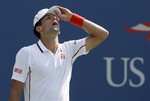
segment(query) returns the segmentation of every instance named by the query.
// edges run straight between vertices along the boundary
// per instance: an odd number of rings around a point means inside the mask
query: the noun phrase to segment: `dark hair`
[[[33,31],[35,36],[37,36],[40,40],[41,36],[40,34],[36,29],[37,26],[41,26],[42,24],[41,18],[35,25]]]

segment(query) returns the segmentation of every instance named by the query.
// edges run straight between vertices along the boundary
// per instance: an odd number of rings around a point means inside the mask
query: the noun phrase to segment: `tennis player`
[[[12,76],[12,85],[10,94],[9,101],[21,101],[22,90],[23,92],[24,90],[24,96],[25,100],[23,101],[69,101],[69,89],[72,70],[72,66],[75,60],[80,56],[86,54],[91,50],[93,49],[105,40],[109,34],[107,30],[100,26],[88,20],[77,14],[73,13],[68,9],[60,6],[53,6],[53,7],[40,10],[35,16],[33,22],[34,30],[34,34],[39,38],[38,42],[32,45],[21,48],[17,53]],[[76,26],[83,29],[84,31],[88,33],[88,36],[80,39],[67,41],[63,43],[59,43],[59,37],[60,31],[59,20],[65,21]],[[72,32],[71,30],[70,33]]]

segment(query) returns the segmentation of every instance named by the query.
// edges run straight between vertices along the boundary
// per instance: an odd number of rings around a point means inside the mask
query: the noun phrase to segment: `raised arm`
[[[90,51],[91,50],[97,46],[106,39],[109,34],[109,32],[105,29],[99,25],[94,23],[94,22],[88,20],[76,14],[72,13],[69,9],[59,6],[56,6],[60,9],[61,13],[61,14],[57,12],[56,12],[59,18],[62,20],[70,22],[78,26],[79,27],[80,27],[84,30],[89,34],[91,35],[86,39],[86,51]],[[74,19],[73,17],[74,17],[75,17]],[[73,19],[72,21],[72,17]]]
[[[97,46],[103,41],[106,39],[109,34],[109,32],[107,30],[100,26],[90,21],[85,19],[83,23],[82,28],[89,34],[91,35],[86,39],[86,51],[90,51],[91,50]]]

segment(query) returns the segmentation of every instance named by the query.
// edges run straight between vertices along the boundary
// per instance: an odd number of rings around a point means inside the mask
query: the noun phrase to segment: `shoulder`
[[[29,52],[35,49],[36,48],[36,44],[32,44],[32,45],[22,47],[18,52],[17,55],[20,54],[26,55],[30,53]]]
[[[68,46],[69,45],[73,45],[74,44],[75,45],[81,42],[85,43],[86,42],[86,38],[80,38],[82,39],[72,40],[66,41],[60,45]]]

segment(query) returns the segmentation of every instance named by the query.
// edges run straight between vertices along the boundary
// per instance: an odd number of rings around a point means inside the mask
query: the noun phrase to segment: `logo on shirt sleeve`
[[[22,69],[16,68],[15,67],[14,72],[17,73],[22,74]]]

